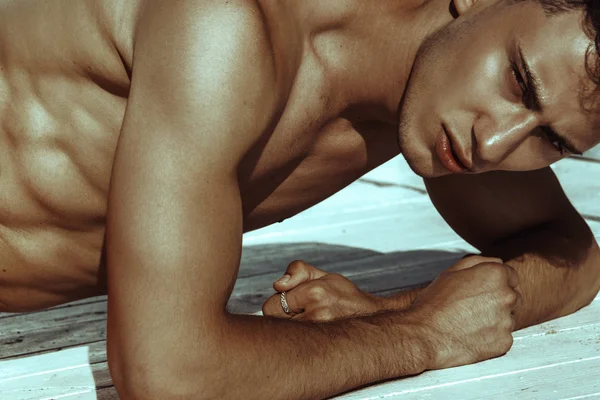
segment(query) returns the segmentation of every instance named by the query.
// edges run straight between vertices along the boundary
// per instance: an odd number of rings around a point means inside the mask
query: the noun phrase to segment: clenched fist
[[[267,316],[307,321],[322,322],[343,318],[374,313],[380,309],[379,298],[368,293],[361,291],[356,285],[346,278],[338,274],[331,274],[318,269],[303,261],[293,261],[288,267],[285,276],[274,283],[274,289],[279,292],[286,292],[287,304],[293,313],[287,314],[283,311],[280,301],[280,294],[275,294],[268,299],[263,306],[263,314]]]
[[[515,270],[498,259],[479,256],[473,256],[463,259],[444,272],[417,296],[406,316],[416,324],[421,324],[425,329],[427,342],[431,345],[432,362],[428,369],[439,369],[469,364],[503,355],[512,347],[513,339],[512,335],[515,325],[513,310],[521,298],[517,289],[519,283],[518,276]]]

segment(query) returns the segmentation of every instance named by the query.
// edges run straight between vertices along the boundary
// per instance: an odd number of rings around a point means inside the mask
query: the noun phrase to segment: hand
[[[515,324],[512,312],[521,297],[516,289],[518,285],[518,276],[515,270],[503,263],[501,259],[478,256],[472,256],[463,259],[443,273],[418,295],[408,311],[409,317],[414,318],[414,322],[425,327],[426,336],[431,344],[432,364],[428,369],[440,369],[469,364],[503,355],[512,347],[513,339],[512,334]]]
[[[295,314],[289,315],[284,312],[280,303],[280,294],[278,293],[270,297],[263,306],[263,314],[266,316],[316,322],[323,322],[360,315],[371,314],[379,311],[378,298],[362,291],[353,282],[338,274],[331,274],[318,269],[303,261],[295,261],[290,263],[284,276],[273,285],[277,292],[286,292],[286,298],[288,305]]]

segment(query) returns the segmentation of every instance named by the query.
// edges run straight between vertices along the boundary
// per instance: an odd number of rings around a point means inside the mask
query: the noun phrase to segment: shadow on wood
[[[291,261],[300,259],[328,272],[340,273],[353,281],[363,290],[380,295],[388,295],[403,289],[419,286],[434,279],[437,275],[462,257],[462,252],[426,250],[381,253],[371,250],[345,246],[310,242],[306,243],[273,244],[244,247],[241,266],[238,279],[228,305],[230,311],[236,313],[257,313],[266,299],[275,292],[271,284],[282,275]]]
[[[301,243],[261,245],[244,247],[238,279],[227,307],[232,313],[254,313],[260,310],[264,301],[274,293],[272,283],[282,275],[291,261],[301,258],[324,270],[342,274],[355,282],[361,289],[381,295],[388,295],[403,289],[421,285],[432,280],[462,256],[459,252],[425,250],[388,253],[380,253],[370,250],[352,247],[309,242]],[[89,356],[89,362],[99,399],[117,399],[108,370],[106,354],[106,296],[100,296],[36,312],[17,314],[1,314],[0,319],[3,328],[0,334],[0,360],[8,360],[43,354],[48,354],[61,350],[85,346]],[[44,366],[32,364],[31,374],[44,370]]]

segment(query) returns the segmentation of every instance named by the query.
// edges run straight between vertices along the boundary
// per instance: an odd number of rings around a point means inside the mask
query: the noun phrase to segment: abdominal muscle
[[[30,60],[19,60],[17,52],[12,64],[3,64],[0,82],[0,311],[29,311],[106,293],[106,274],[104,262],[105,227],[108,194],[113,161],[127,102],[129,79],[121,60],[111,48],[96,47],[96,53],[85,55],[79,66],[43,65],[39,71],[32,69]],[[301,112],[283,112],[290,118],[280,121],[260,148],[251,149],[239,165],[239,183],[244,215],[244,230],[249,231],[289,217],[328,197],[368,171],[396,154],[395,135],[374,124],[353,125],[350,121],[335,117],[341,110],[324,117],[321,104],[298,98],[288,100],[288,105],[296,104]],[[11,28],[5,23],[0,30]],[[25,55],[37,53],[32,49]],[[315,111],[307,115],[308,108]]]
[[[28,100],[14,106],[5,130],[1,133],[2,145],[0,185],[0,307],[4,311],[29,311],[106,293],[106,274],[103,254],[108,192],[112,163],[126,104],[125,100],[91,85],[73,84],[70,101],[65,105],[66,94],[63,90],[61,107],[53,108],[52,103],[31,94]],[[276,129],[258,161],[252,164],[251,150],[240,166],[240,186],[244,215],[244,230],[249,231],[289,217],[328,197],[370,169],[394,155],[388,152],[367,161],[366,149],[371,141],[375,147],[379,142],[374,136],[356,131],[348,121],[334,119],[310,134],[312,138],[299,150],[282,156],[283,141],[289,140],[289,131],[283,127]],[[23,128],[17,136],[17,126]],[[70,113],[59,113],[68,108]]]
[[[104,239],[106,204],[111,168],[120,125],[124,114],[125,100],[115,95],[104,93],[91,81],[71,80],[64,76],[54,81],[40,75],[34,78],[25,76],[15,77],[9,67],[5,68],[6,78],[14,89],[6,92],[10,95],[10,106],[2,109],[0,139],[0,239],[0,300],[3,309],[13,311],[29,311],[104,292],[104,279],[99,270]]]

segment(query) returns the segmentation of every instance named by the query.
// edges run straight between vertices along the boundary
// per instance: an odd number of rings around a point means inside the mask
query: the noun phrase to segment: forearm
[[[428,362],[428,351],[423,339],[419,326],[410,322],[408,316],[400,313],[387,313],[367,317],[322,324],[306,323],[262,317],[230,315],[219,329],[219,336],[209,335],[205,339],[211,348],[210,353],[190,353],[191,346],[185,350],[185,364],[189,366],[178,379],[178,385],[194,395],[186,398],[251,398],[264,399],[305,398],[310,399],[327,397],[371,382],[423,372]]]
[[[569,226],[558,224],[548,225],[498,242],[483,250],[486,255],[500,257],[509,265],[517,270],[520,280],[518,289],[523,299],[515,308],[516,330],[567,315],[590,303],[598,292],[600,285],[600,253],[597,243],[585,222],[581,220],[574,226],[572,222]]]

